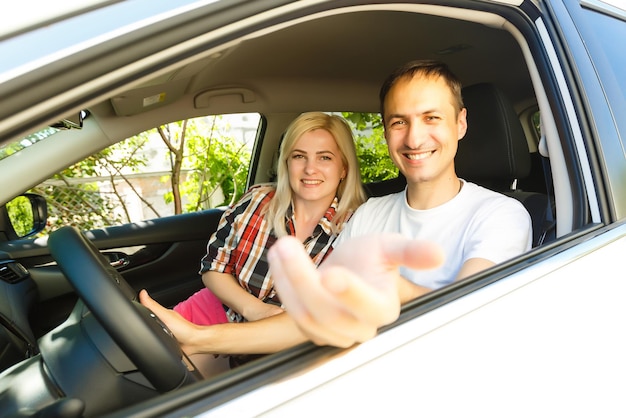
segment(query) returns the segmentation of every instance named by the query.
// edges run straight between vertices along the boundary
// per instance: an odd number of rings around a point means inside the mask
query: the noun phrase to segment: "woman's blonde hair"
[[[360,178],[359,167],[354,140],[350,126],[342,117],[318,112],[309,112],[299,115],[289,126],[281,143],[277,171],[276,194],[268,205],[265,216],[277,237],[286,236],[287,232],[285,226],[285,219],[289,207],[292,201],[292,190],[290,186],[287,162],[290,154],[299,138],[305,133],[319,129],[324,129],[333,136],[341,153],[342,161],[346,169],[346,178],[339,183],[336,195],[338,199],[338,205],[336,213],[331,223],[334,234],[338,234],[343,224],[356,209],[360,205],[365,201],[366,197]]]

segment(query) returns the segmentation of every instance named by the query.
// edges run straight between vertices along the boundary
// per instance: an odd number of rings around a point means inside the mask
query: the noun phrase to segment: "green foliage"
[[[146,164],[146,160],[139,152],[146,143],[146,135],[142,134],[114,145],[84,159],[55,175],[49,180],[33,188],[32,192],[45,196],[48,207],[48,222],[50,229],[54,230],[64,225],[73,225],[86,230],[119,224],[130,219],[123,196],[116,192],[119,181],[129,182],[123,173],[138,173]]]
[[[144,194],[153,186],[149,179],[152,173],[144,173],[149,161],[156,163],[150,170],[163,170],[163,164],[169,173],[161,177],[161,182],[170,182],[170,190],[164,194],[164,203],[174,203],[174,213],[195,211],[232,203],[245,192],[250,156],[247,146],[226,133],[229,129],[218,116],[178,121],[146,131],[118,143],[82,160],[32,189],[32,192],[45,196],[48,204],[49,224],[53,230],[63,225],[74,225],[84,230],[88,230],[132,221],[127,202],[139,200],[144,211],[149,209],[156,217],[160,217],[154,202],[149,201]],[[26,146],[44,138],[54,132],[42,131],[25,140]],[[16,209],[18,227],[28,225],[28,219]],[[5,148],[4,153],[17,151]]]
[[[139,134],[112,146],[75,164],[32,190],[47,197],[49,213],[49,224],[54,228],[63,225],[74,225],[84,230],[92,229],[132,221],[126,202],[140,200],[144,211],[149,210],[159,217],[154,201],[150,202],[144,195],[153,184],[145,183],[152,173],[144,173],[149,161],[151,170],[161,170],[167,173],[154,179],[157,183],[169,182],[169,191],[163,194],[164,203],[174,204],[174,213],[190,212],[235,203],[245,191],[251,155],[247,145],[233,136],[231,129],[221,116],[211,116],[170,123]],[[379,114],[347,112],[342,114],[349,122],[355,134],[357,154],[361,162],[360,166],[362,179],[365,183],[396,177],[398,170],[388,156],[381,120]],[[25,146],[52,134],[46,131],[38,133],[26,141]],[[19,226],[33,224],[17,209]]]
[[[363,183],[367,183],[380,181],[396,177],[398,174],[398,169],[390,158],[388,152],[381,118],[379,114],[369,113],[343,112],[342,115],[350,124],[355,134],[357,156],[360,162],[360,170]]]
[[[542,136],[541,135],[541,122],[540,113],[541,112],[537,111],[532,115],[532,123],[538,137]]]
[[[185,144],[181,169],[185,171],[186,175],[185,180],[180,182],[179,190],[181,195],[185,197],[187,202],[184,208],[184,212],[191,212],[229,204],[238,200],[245,191],[249,165],[251,157],[247,146],[227,134],[230,129],[229,125],[222,123],[221,116],[212,116],[188,121],[185,132]],[[165,195],[166,201],[173,201],[175,193],[171,191]]]
[[[245,146],[237,143],[233,138],[224,138],[218,141],[212,141],[205,138],[198,138],[190,144],[190,160],[193,161],[194,166],[187,179],[182,185],[189,202],[187,206],[189,212],[232,203],[238,200],[245,191],[250,155]],[[224,198],[215,200],[219,191]]]

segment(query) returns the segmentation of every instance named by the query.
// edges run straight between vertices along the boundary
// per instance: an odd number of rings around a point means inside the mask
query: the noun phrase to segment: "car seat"
[[[464,88],[462,92],[464,103],[467,109],[468,129],[464,138],[460,141],[455,161],[457,175],[466,180],[513,197],[523,204],[531,216],[533,231],[533,247],[554,238],[554,210],[549,197],[544,191],[545,187],[541,191],[519,189],[517,185],[519,181],[528,177],[532,166],[529,148],[520,120],[511,103],[495,85],[488,83],[481,83]],[[382,196],[403,190],[407,180],[401,174],[396,178],[364,185],[369,196]],[[543,177],[545,173],[533,173]]]
[[[38,351],[36,340],[28,321],[28,313],[37,298],[37,290],[35,284],[21,268],[15,267],[17,263],[8,261],[0,263],[0,372],[5,369],[37,353]]]
[[[455,160],[456,170],[459,177],[515,198],[523,204],[531,216],[533,228],[533,247],[545,242],[548,231],[554,228],[552,201],[546,193],[530,190],[522,190],[517,187],[519,181],[529,176],[531,167],[531,158],[526,137],[518,116],[509,100],[495,85],[488,83],[481,83],[463,88],[462,94],[467,113],[468,129],[466,135],[460,142]]]

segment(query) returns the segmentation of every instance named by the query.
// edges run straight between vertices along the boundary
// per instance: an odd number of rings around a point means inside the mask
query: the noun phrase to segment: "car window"
[[[246,190],[252,151],[261,118],[258,113],[208,116],[178,121],[156,127],[122,141],[86,158],[31,189],[30,192],[44,196],[48,203],[48,228],[41,234],[47,234],[64,225],[72,224],[86,230],[157,218],[229,205],[237,201]],[[379,113],[340,112],[351,126],[354,133],[362,180],[366,184],[396,177],[399,172],[389,157]],[[26,144],[54,134],[55,128],[48,128],[25,139]]]
[[[626,66],[626,58],[620,42],[614,42],[610,40],[626,38],[626,26],[624,22],[626,18],[626,6],[623,1],[614,0],[594,1],[587,0],[580,3],[585,7],[579,8],[575,7],[571,4],[567,5],[569,11],[576,16],[577,28],[584,38],[587,52],[596,65],[594,67],[604,87],[603,91],[613,108],[623,109],[626,104],[626,100],[623,93],[626,89],[626,79],[623,75],[623,71]],[[626,122],[621,118],[615,118],[614,122],[622,134],[622,149],[626,149],[623,138],[626,131]]]
[[[6,143],[0,146],[0,160],[7,158],[22,150],[59,132],[59,129],[51,126],[48,126],[25,137],[17,141],[11,142]]]
[[[179,121],[155,127],[111,146],[77,163],[30,190],[47,198],[49,215],[47,234],[66,224],[73,224],[85,230],[156,218],[228,205],[238,199],[245,190],[253,145],[260,120],[260,114],[240,114],[209,116]]]
[[[398,173],[398,169],[389,156],[385,139],[381,116],[379,113],[345,112],[339,113],[348,121],[352,128],[355,137],[357,154],[359,162],[362,182],[366,184],[385,180],[397,177]]]

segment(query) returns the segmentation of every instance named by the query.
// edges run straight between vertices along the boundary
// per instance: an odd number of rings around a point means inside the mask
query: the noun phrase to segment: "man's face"
[[[429,182],[436,186],[438,180],[456,176],[454,169],[454,159],[458,146],[458,140],[464,136],[467,128],[465,108],[457,113],[450,89],[442,78],[427,78],[417,75],[412,78],[404,77],[396,81],[385,98],[385,135],[391,158],[405,176],[409,184]]]

